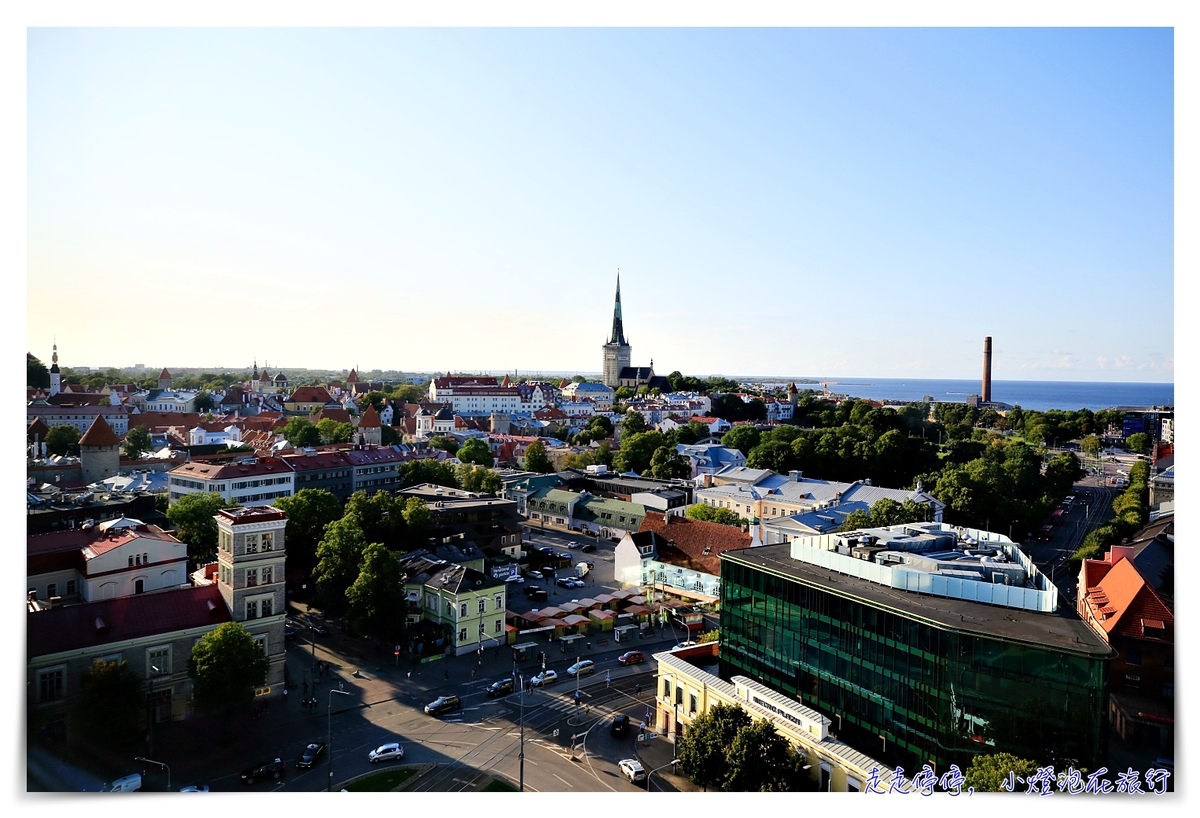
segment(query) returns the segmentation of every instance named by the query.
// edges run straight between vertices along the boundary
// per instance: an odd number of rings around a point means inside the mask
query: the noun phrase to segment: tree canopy
[[[253,699],[254,689],[265,683],[270,664],[261,646],[241,624],[227,621],[199,640],[193,648],[188,663],[188,676],[192,680],[194,700],[198,708],[213,713],[231,713],[248,706]]]
[[[493,456],[486,442],[478,438],[470,438],[460,447],[456,455],[462,463],[472,463],[490,468],[494,462]]]
[[[321,444],[321,432],[308,419],[301,417],[292,417],[282,429],[282,433],[284,437],[292,447],[297,448],[313,447]]]
[[[1004,792],[1000,784],[1009,777],[1010,772],[1021,778],[1027,778],[1037,772],[1038,766],[1036,762],[1005,753],[975,755],[969,767],[964,772],[964,788],[972,788],[977,792]]]
[[[631,409],[627,411],[624,418],[621,422],[622,432],[626,436],[637,433],[645,432],[648,428],[645,418],[640,412]]]
[[[1130,435],[1126,440],[1126,444],[1130,451],[1140,454],[1149,454],[1152,441],[1151,437],[1147,434],[1138,432]]]
[[[721,440],[722,445],[726,447],[740,450],[744,455],[748,455],[761,441],[761,434],[753,425],[739,425],[724,434]]]
[[[73,425],[61,424],[51,428],[46,434],[44,440],[49,454],[62,456],[79,454],[79,441],[83,435]]]
[[[44,363],[30,353],[27,353],[27,386],[33,388],[40,388],[47,389],[50,385],[50,375],[48,370]]]
[[[534,441],[526,448],[525,455],[525,465],[526,469],[541,474],[549,473],[555,470],[553,465],[546,454],[545,447],[541,441]]]
[[[358,577],[362,560],[362,555],[368,543],[364,538],[358,514],[350,511],[341,518],[328,525],[317,548],[318,563],[313,572],[318,594],[326,610],[335,614],[343,614],[347,608],[346,591]]]
[[[620,449],[614,458],[614,468],[621,472],[633,471],[639,474],[645,473],[649,470],[654,453],[666,444],[663,433],[653,430],[631,434],[627,431],[621,442]]]
[[[459,444],[454,438],[444,435],[435,435],[428,441],[431,447],[443,450],[453,455],[459,450]]]
[[[198,565],[213,559],[216,553],[218,536],[218,528],[214,517],[220,509],[236,507],[237,503],[228,503],[216,492],[187,494],[181,497],[169,506],[166,515],[175,527],[178,538],[188,545],[188,557]]]
[[[703,503],[697,503],[688,507],[685,511],[685,515],[690,519],[739,527],[749,523],[747,519],[739,517],[737,513],[731,509],[713,507]]]
[[[152,447],[151,435],[146,427],[136,425],[129,430],[123,442],[123,447],[126,455],[133,459],[138,459],[143,454],[150,451]]]
[[[293,556],[306,553],[315,556],[315,551],[327,525],[341,517],[343,512],[342,504],[334,494],[324,489],[302,489],[293,495],[275,500],[275,506],[287,515],[288,521],[286,530],[289,561]]]
[[[129,754],[139,748],[146,723],[146,701],[141,679],[128,665],[126,661],[110,661],[100,660],[93,663],[82,675],[80,696],[74,708],[74,724],[84,740]]]
[[[400,487],[405,488],[425,483],[429,483],[454,488],[460,488],[454,467],[450,465],[431,458],[425,458],[400,464],[397,473]]]
[[[347,615],[355,631],[379,637],[391,642],[398,638],[404,627],[405,620],[402,612],[405,606],[403,578],[399,563],[395,555],[380,543],[367,545],[362,554],[362,566],[358,575],[346,591],[348,606]]]
[[[718,702],[707,711],[696,717],[685,733],[677,741],[676,755],[680,762],[680,769],[691,781],[705,788],[722,789],[728,775],[727,752],[740,730],[752,724],[750,716],[740,707]]]
[[[651,476],[657,479],[685,479],[691,477],[691,464],[689,459],[681,455],[671,446],[662,446],[654,451],[650,464],[650,470]]]
[[[503,490],[503,482],[498,474],[485,467],[462,464],[456,468],[456,474],[462,489],[472,492],[496,496]]]

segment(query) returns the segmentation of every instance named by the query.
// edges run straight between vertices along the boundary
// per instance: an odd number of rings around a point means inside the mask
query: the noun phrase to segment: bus
[[[1051,523],[1056,526],[1063,524],[1064,512],[1062,508],[1057,508],[1051,515]]]
[[[686,628],[689,632],[701,630],[704,624],[703,614],[698,608],[692,607],[670,609],[669,615],[671,622],[674,626]]]
[[[1075,496],[1071,495],[1066,497],[1063,501],[1061,505],[1065,513],[1069,513],[1072,508],[1075,501]]]

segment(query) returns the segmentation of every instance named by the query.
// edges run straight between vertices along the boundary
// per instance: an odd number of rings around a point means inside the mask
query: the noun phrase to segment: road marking
[[[572,787],[571,786],[566,780],[554,773],[552,773],[553,776],[559,780],[565,785],[568,787]]]

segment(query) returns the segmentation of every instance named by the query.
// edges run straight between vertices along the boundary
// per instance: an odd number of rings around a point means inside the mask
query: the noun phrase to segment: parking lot
[[[532,551],[545,547],[552,548],[556,554],[568,554],[571,558],[569,567],[561,560],[562,567],[554,567],[554,578],[538,580],[526,578],[524,583],[509,583],[507,587],[507,609],[515,613],[524,613],[554,605],[556,601],[561,602],[580,599],[614,591],[621,587],[613,579],[613,555],[616,543],[584,534],[532,527],[527,528],[528,534],[526,549]],[[584,587],[567,589],[556,583],[561,578],[574,575],[574,565],[579,562],[590,562],[595,566],[582,579]],[[522,589],[529,587],[543,588],[547,594],[546,601],[531,601]],[[588,553],[582,552],[582,547],[589,543],[595,544],[596,549]],[[579,543],[579,547],[572,549],[568,547],[571,542]]]

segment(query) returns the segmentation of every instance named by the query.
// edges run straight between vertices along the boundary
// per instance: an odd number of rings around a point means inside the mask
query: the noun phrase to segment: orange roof
[[[368,404],[366,409],[363,413],[359,425],[360,428],[378,428],[382,425],[378,414],[373,405]]]
[[[1097,588],[1089,590],[1086,600],[1094,620],[1106,633],[1145,638],[1144,621],[1162,622],[1173,626],[1173,614],[1128,558],[1122,558],[1104,577]]]
[[[89,428],[79,440],[79,445],[95,446],[119,445],[120,440],[109,424],[104,420],[103,416],[98,414]]]
[[[170,380],[171,376],[168,370],[164,366],[164,368],[160,374],[159,377],[160,380],[165,379]]]

